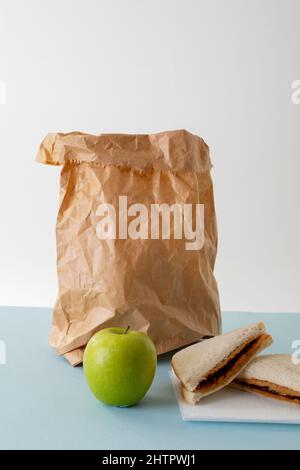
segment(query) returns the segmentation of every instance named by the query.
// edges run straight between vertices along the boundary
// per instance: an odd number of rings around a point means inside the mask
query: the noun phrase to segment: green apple
[[[101,330],[94,335],[87,344],[84,354],[83,363],[85,376],[90,389],[97,398],[106,404],[116,406],[132,406],[142,399],[151,385],[155,374],[157,359],[155,347],[150,337],[143,333],[122,328],[113,327]]]

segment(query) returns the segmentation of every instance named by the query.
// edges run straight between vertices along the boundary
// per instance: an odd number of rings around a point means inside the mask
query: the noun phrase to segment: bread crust
[[[207,376],[200,381],[195,391],[201,391],[202,387],[206,388],[205,387],[205,384],[206,386],[208,380],[213,376],[221,369],[222,369],[230,362],[235,358],[249,345],[254,342],[261,339],[263,335],[259,337],[254,339],[250,338],[239,346],[240,347],[235,348],[230,355],[225,358],[211,370],[208,372]]]
[[[184,400],[193,405],[195,404],[204,397],[213,393],[226,386],[249,364],[253,357],[272,343],[272,338],[268,333],[263,333],[258,337],[249,341],[245,342],[242,346],[235,349],[230,356],[225,359],[210,372],[207,377],[210,377],[210,380],[205,380],[201,381],[196,390],[192,391],[188,390],[181,384],[181,390]],[[215,380],[213,379],[215,374],[226,366],[227,364],[233,362],[233,365]],[[246,347],[247,351],[243,353]]]
[[[201,381],[205,381],[209,376],[222,366],[250,342],[265,333],[265,326],[263,322],[258,322],[244,327],[238,328],[229,332],[214,337],[185,348],[175,354],[172,358],[172,366],[176,375],[185,388],[190,391],[195,391]]]
[[[293,363],[292,356],[288,354],[266,354],[255,357],[251,363],[239,375],[238,379],[246,382],[252,379],[269,382],[278,386],[287,388],[300,393],[300,365]]]
[[[300,406],[300,394],[298,391],[269,382],[270,381],[258,380],[253,378],[251,379],[244,379],[246,380],[235,379],[232,385],[237,388],[246,391],[260,395],[277,400],[288,402],[298,406]]]

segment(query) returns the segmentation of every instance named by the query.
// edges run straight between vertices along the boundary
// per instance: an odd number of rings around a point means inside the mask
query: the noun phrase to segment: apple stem
[[[130,327],[131,326],[127,326],[126,331],[125,329],[124,333],[125,335],[128,331]]]

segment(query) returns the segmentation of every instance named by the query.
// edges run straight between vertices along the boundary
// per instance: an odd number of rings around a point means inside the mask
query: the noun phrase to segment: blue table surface
[[[84,379],[82,367],[72,368],[63,358],[56,356],[46,343],[51,321],[51,308],[30,308],[0,307],[0,340],[4,341],[6,346],[6,365],[0,365],[0,449],[224,449],[300,449],[300,427],[296,425],[288,425],[206,422],[188,422],[182,421],[172,385],[168,375],[171,353],[159,358],[157,372],[153,385],[145,398],[138,406],[130,408],[121,408],[107,407],[96,400],[89,391]],[[278,313],[274,314],[234,313],[223,313],[223,332],[257,321],[263,320],[275,341],[269,352],[292,352],[291,344],[293,340],[300,339],[300,314]]]

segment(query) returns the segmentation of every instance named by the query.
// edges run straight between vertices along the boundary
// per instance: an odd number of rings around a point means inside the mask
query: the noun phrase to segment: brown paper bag
[[[185,131],[181,130],[149,135],[104,134],[97,136],[75,132],[64,134],[49,134],[41,144],[36,161],[52,165],[62,165],[60,188],[60,202],[56,228],[57,246],[57,268],[59,284],[58,298],[55,306],[49,342],[58,354],[63,354],[73,366],[81,362],[85,345],[97,330],[113,326],[128,327],[146,332],[153,340],[160,354],[199,340],[204,336],[220,334],[220,311],[217,285],[213,274],[217,245],[217,233],[212,183],[210,175],[211,164],[208,147],[202,139]],[[202,230],[202,244],[191,241]],[[202,213],[202,226],[191,232],[198,222],[197,216]],[[193,219],[188,226],[188,215]]]

